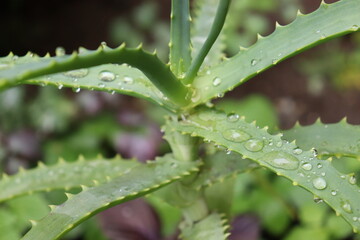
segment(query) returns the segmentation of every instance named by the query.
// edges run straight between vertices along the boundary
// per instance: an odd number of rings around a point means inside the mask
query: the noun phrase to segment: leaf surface
[[[67,232],[86,219],[95,214],[110,207],[132,199],[137,198],[146,194],[188,174],[193,171],[198,171],[199,162],[182,162],[173,160],[171,155],[167,155],[155,161],[151,161],[146,164],[141,164],[122,175],[116,178],[112,179],[108,182],[91,188],[84,188],[82,192],[76,195],[69,195],[68,200],[64,203],[58,206],[53,207],[49,215],[45,217],[33,226],[31,230],[22,238],[25,240],[49,240],[58,239]]]
[[[194,11],[195,13],[195,17],[193,23],[192,34],[191,38],[192,46],[192,54],[193,60],[197,56],[200,50],[204,44],[209,33],[211,29],[212,24],[215,18],[216,13],[219,1],[217,0],[201,0],[196,2],[196,6]],[[209,53],[206,57],[203,63],[203,66],[211,66],[219,63],[222,56],[223,45],[221,42],[221,34],[220,36],[213,45]]]
[[[101,90],[111,92],[113,91],[141,97],[161,103],[164,106],[168,99],[181,105],[186,102],[187,88],[175,77],[167,66],[158,59],[156,55],[145,52],[141,48],[131,49],[125,48],[123,45],[115,49],[104,46],[100,46],[97,50],[89,50],[83,49],[79,50],[80,54],[75,52],[71,55],[64,55],[52,57],[47,56],[41,57],[30,53],[22,57],[16,57],[11,55],[0,59],[1,66],[0,71],[0,89],[22,83],[26,83],[26,80],[38,79],[31,83],[34,83],[45,85],[50,83],[58,86],[65,86],[72,87],[76,89],[84,88]],[[143,74],[126,66],[117,66],[124,63],[135,67],[141,70]],[[64,75],[58,75],[52,79],[49,75],[64,72]],[[94,71],[91,71],[90,67],[96,67]],[[154,91],[157,87],[158,91]]]
[[[116,177],[136,166],[140,164],[132,160],[124,160],[116,157],[114,160],[109,161],[102,159],[87,161],[81,159],[75,162],[70,162],[60,161],[57,165],[47,166],[43,164],[39,164],[37,168],[23,171],[15,175],[3,177],[0,182],[0,202],[9,199],[39,191],[48,191],[56,189],[65,189],[75,187],[82,185],[89,186],[94,185],[93,181],[104,182],[108,178]]]
[[[215,67],[195,79],[193,83],[198,95],[191,106],[197,105],[205,102],[232,89],[236,86],[243,83],[252,77],[273,66],[277,63],[289,57],[299,53],[326,40],[342,35],[359,30],[360,22],[360,0],[345,0],[330,4],[322,3],[318,10],[306,15],[299,13],[296,19],[288,25],[284,26],[277,25],[275,31],[268,36],[264,37],[259,36],[257,42],[249,48],[241,50],[238,54]]]
[[[318,152],[319,155],[332,156],[338,156],[336,157],[344,156],[356,158],[360,159],[360,126],[348,124],[345,119],[341,122],[333,124],[325,124],[318,121],[312,125],[307,126],[303,126],[297,125],[293,128],[284,132],[284,139],[291,141],[295,140],[300,147],[304,149],[310,149],[314,147]]]
[[[290,179],[294,185],[298,185],[309,191],[323,200],[336,211],[337,215],[342,215],[352,226],[355,232],[360,230],[360,221],[358,221],[360,214],[360,188],[356,185],[351,176],[346,176],[337,171],[331,164],[331,159],[325,160],[318,159],[315,151],[305,151],[296,146],[294,142],[290,143],[280,138],[282,134],[276,135],[271,135],[267,132],[266,128],[262,129],[257,128],[254,122],[250,124],[243,119],[228,119],[226,113],[208,109],[204,109],[195,114],[190,116],[184,121],[177,122],[173,121],[168,123],[168,126],[185,134],[190,134],[193,136],[199,136],[225,147],[229,150],[242,154],[244,158],[248,158],[269,169],[279,175]]]

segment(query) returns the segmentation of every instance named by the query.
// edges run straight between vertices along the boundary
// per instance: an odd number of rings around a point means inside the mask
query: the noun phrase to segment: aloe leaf
[[[198,222],[194,224],[183,227],[181,233],[180,238],[184,240],[205,240],[203,239],[212,240],[224,240],[228,239],[229,233],[227,233],[228,227],[226,221],[222,219],[221,215],[217,214],[218,213],[214,213],[209,215],[205,218]]]
[[[40,221],[34,224],[32,228],[22,239],[25,240],[31,240],[35,239],[40,240],[49,240],[58,239],[81,222],[101,211],[116,205],[144,195],[193,172],[198,170],[199,162],[182,162],[173,159],[171,155],[167,155],[154,161],[151,161],[145,164],[141,164],[122,175],[109,181],[109,182],[89,188],[84,188],[82,192],[76,195],[68,195],[68,200],[61,205],[52,207],[52,211]]]
[[[172,71],[178,76],[180,76],[186,71],[189,66],[191,62],[191,55],[190,32],[190,20],[191,22],[190,11],[189,0],[172,0],[171,21],[171,34],[169,46],[170,48],[170,63]]]
[[[331,124],[327,124],[323,123],[319,120],[312,125],[307,126],[303,126],[297,125],[293,128],[289,130],[283,132],[284,138],[290,141],[296,140],[296,142],[301,148],[306,149],[316,148],[319,155],[340,157],[342,156],[351,157],[355,158],[360,159],[360,126],[348,124],[345,119],[339,123]]]
[[[192,83],[198,72],[200,68],[203,63],[205,58],[215,42],[219,35],[224,25],[227,14],[230,4],[231,0],[220,0],[218,6],[216,14],[209,33],[203,45],[194,59],[191,64],[185,76],[184,80],[185,84]]]
[[[331,163],[331,159],[325,160],[318,159],[315,151],[306,151],[299,148],[295,144],[282,139],[282,134],[272,135],[267,132],[267,128],[261,129],[257,128],[254,122],[249,124],[243,119],[239,119],[227,118],[227,115],[223,112],[208,109],[204,109],[182,121],[178,122],[174,121],[168,123],[168,127],[193,136],[199,136],[225,147],[229,150],[242,154],[244,158],[248,158],[269,169],[279,175],[287,178],[292,181],[294,185],[300,186],[322,199],[347,221],[351,224],[355,232],[360,231],[360,221],[358,221],[360,214],[360,188],[356,185],[351,176],[346,176],[337,171]]]
[[[22,57],[15,58],[10,55],[4,58],[0,59],[1,65],[6,64],[0,70],[0,89],[22,83],[26,83],[26,80],[30,80],[52,74],[75,70],[79,71],[64,73],[76,79],[78,75],[78,82],[70,85],[71,81],[65,81],[66,77],[61,78],[58,84],[69,85],[76,88],[82,88],[80,78],[88,74],[89,68],[105,64],[121,64],[125,63],[135,67],[142,71],[149,80],[168,98],[177,104],[182,105],[186,105],[187,88],[175,77],[167,66],[158,59],[155,53],[151,54],[144,51],[141,47],[134,49],[128,49],[123,45],[114,49],[101,45],[97,50],[81,50],[79,54],[75,52],[71,55],[67,55],[52,57],[47,56],[41,57],[32,54],[28,54]],[[154,87],[141,94],[133,92],[139,89],[144,89],[146,86],[146,80],[140,80],[141,84],[136,84],[137,88],[130,88],[122,90],[118,83],[120,82],[109,84],[116,76],[117,72],[103,72],[100,70],[111,71],[106,68],[97,68],[95,75],[90,75],[87,80],[92,82],[90,86],[87,84],[83,87],[109,91],[117,91],[127,94],[131,92],[135,95],[139,95],[145,98],[152,98],[149,94]],[[134,76],[129,75],[125,80],[125,74],[135,72],[124,67],[118,70],[126,70],[123,76],[123,81],[128,83],[137,81],[142,77],[138,73]],[[40,83],[45,84],[51,81],[51,77]],[[108,84],[110,88],[104,88]],[[157,97],[160,102],[164,101]]]
[[[195,2],[196,6],[195,7],[194,14],[195,16],[193,20],[193,25],[191,33],[192,53],[192,57],[195,58],[198,54],[201,48],[204,44],[209,33],[216,14],[217,6],[219,2],[218,0],[201,0]],[[224,46],[221,42],[221,38],[219,37],[212,46],[211,50],[205,58],[203,65],[204,67],[213,65],[218,64],[223,56],[223,52]]]
[[[263,37],[259,35],[256,43],[247,49],[243,49],[236,55],[220,64],[201,76],[199,76],[194,80],[193,84],[199,95],[192,105],[203,103],[216,96],[232,89],[236,86],[243,83],[252,77],[269,68],[275,65],[279,62],[289,57],[299,53],[322,42],[338,36],[359,30],[360,22],[360,4],[359,0],[346,0],[330,4],[322,3],[318,10],[306,15],[304,15],[299,12],[297,17],[293,22],[286,26],[280,26],[278,23],[275,30],[270,36]]]
[[[0,182],[0,202],[9,199],[39,191],[48,191],[56,189],[66,189],[82,185],[89,186],[94,185],[94,181],[101,182],[105,182],[109,178],[117,177],[125,172],[138,165],[137,161],[129,160],[123,160],[118,157],[110,161],[99,159],[90,161],[86,161],[82,158],[75,162],[71,162],[59,161],[56,165],[49,166],[39,163],[38,167],[28,170],[21,170],[18,174],[10,176],[4,175]]]

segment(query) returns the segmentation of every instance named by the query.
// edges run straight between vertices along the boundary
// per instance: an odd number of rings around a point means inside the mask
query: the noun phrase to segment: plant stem
[[[175,158],[175,159],[183,161],[193,161],[197,159],[198,159],[198,147],[199,139],[188,135],[183,135],[179,132],[166,132],[164,138],[168,141],[170,145]]]
[[[192,82],[200,68],[206,56],[210,50],[214,43],[218,37],[224,25],[227,14],[231,0],[220,0],[220,1],[214,21],[209,34],[204,44],[200,50],[198,54],[190,66],[186,74],[183,82],[186,84],[192,83]]]
[[[191,55],[190,32],[190,25],[189,0],[172,0],[171,25],[170,41],[169,45],[170,49],[170,61],[171,69],[175,75],[180,76],[186,72],[191,62]]]

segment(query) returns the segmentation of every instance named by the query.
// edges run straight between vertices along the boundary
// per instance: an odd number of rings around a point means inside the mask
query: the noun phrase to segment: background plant
[[[78,85],[79,81],[78,77],[79,78],[82,78],[82,74],[84,74],[85,70],[81,70],[81,71],[74,72],[70,72],[64,75],[69,78],[69,81],[66,82],[67,85],[73,87],[75,91],[78,91],[80,85]],[[133,84],[129,78],[125,78],[129,76],[123,76],[124,83],[125,82],[129,84]],[[189,98],[192,98],[189,100],[195,100],[197,99],[197,95],[193,93],[192,94]],[[101,89],[106,88],[106,90],[109,90],[107,86],[98,85],[96,88]],[[9,63],[9,58],[6,58],[3,67],[4,65]],[[112,75],[108,73],[106,73],[105,76],[112,77]],[[218,82],[219,84],[219,80],[218,79],[214,82],[216,86]],[[62,83],[61,83],[57,86],[61,88],[61,86],[64,84]],[[103,44],[102,48],[105,49],[107,48]],[[252,61],[251,62],[256,64],[253,65],[257,65],[258,63]],[[217,86],[220,86],[220,84],[224,84],[224,82],[220,82],[221,83]],[[235,117],[235,119],[237,118],[236,115],[230,115]],[[59,55],[62,55],[61,51],[59,51]],[[64,78],[64,76],[59,76],[59,78]],[[159,94],[160,98],[164,96],[160,94]],[[204,72],[209,70],[205,68]],[[166,103],[167,104],[171,105],[171,104],[165,101]],[[52,80],[52,78],[48,79],[45,80]],[[215,80],[217,78],[212,79],[211,77],[211,80]],[[196,118],[195,117],[196,122],[201,120],[196,120]],[[162,101],[161,99],[157,99],[157,100]],[[81,86],[82,88],[87,86]],[[210,123],[206,123],[207,126]],[[220,80],[223,81],[224,81],[224,79]],[[145,98],[148,98],[146,95]],[[140,76],[141,78],[144,76]],[[137,82],[141,82],[140,80]],[[144,85],[146,85],[145,83],[144,81]],[[237,150],[235,151],[239,151],[241,150]],[[104,74],[100,75],[103,76]],[[210,125],[210,127],[212,123],[213,124],[212,122]],[[53,77],[56,78],[56,76]],[[217,114],[213,115],[216,116],[216,115]],[[25,57],[24,59],[26,60]],[[250,59],[253,60],[255,59]],[[94,76],[97,77],[99,76]],[[212,84],[214,83],[213,81]],[[105,83],[108,84],[110,83]],[[123,90],[125,89],[120,89]],[[169,107],[168,105],[166,106]],[[171,143],[171,138],[170,141]],[[123,66],[125,67],[127,66]],[[126,69],[128,68],[124,68]],[[211,75],[210,73],[209,75]],[[83,78],[82,80],[84,80]],[[40,81],[42,81],[41,79]],[[125,90],[127,90],[126,88]],[[197,124],[199,124],[198,122]],[[297,152],[299,152],[298,150]],[[350,179],[352,179],[351,177]],[[206,117],[206,114],[205,115]],[[203,117],[204,119],[204,116]],[[210,152],[211,154],[211,151]],[[216,218],[215,219],[216,221]]]

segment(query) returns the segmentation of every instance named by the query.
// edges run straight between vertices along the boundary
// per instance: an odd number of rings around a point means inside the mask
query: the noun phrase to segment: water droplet
[[[357,25],[353,25],[351,28],[352,31],[356,31],[359,30],[359,26]]]
[[[103,71],[101,71],[98,76],[98,78],[102,81],[107,82],[111,82],[115,80],[116,79],[116,75],[113,73],[109,71],[105,70]]]
[[[224,97],[224,93],[221,93],[217,94],[217,97],[220,98]]]
[[[355,222],[359,220],[359,219],[360,218],[356,217],[351,218],[354,220],[352,221],[356,221]]]
[[[66,53],[64,48],[62,47],[57,47],[55,50],[56,57],[57,56],[64,56],[65,54]]]
[[[59,91],[60,90],[63,88],[63,84],[59,84],[58,87]]]
[[[251,63],[251,66],[255,66],[258,62],[258,60],[256,59],[252,59],[250,63]]]
[[[199,101],[201,96],[200,95],[198,91],[194,89],[194,91],[192,93],[191,97],[191,101],[194,102],[194,103]]]
[[[213,86],[215,87],[220,85],[222,81],[221,78],[217,77],[213,79]]]
[[[0,70],[10,68],[11,65],[6,63],[0,63]]]
[[[226,152],[227,155],[229,155],[233,152],[231,150],[227,149]]]
[[[312,168],[312,164],[308,162],[306,162],[302,164],[301,167],[305,170],[310,171]]]
[[[357,180],[355,176],[353,175],[351,175],[349,179],[349,183],[354,185],[355,183],[356,185]]]
[[[276,147],[280,148],[280,146],[281,148],[283,144],[282,141],[280,141],[276,143]]]
[[[234,113],[229,113],[227,116],[227,120],[230,122],[237,122],[239,119],[240,118],[238,114]]]
[[[75,79],[82,78],[88,75],[89,71],[88,69],[76,69],[78,70],[74,70],[68,71],[62,74],[68,77],[75,78]]]
[[[314,202],[318,204],[323,202],[323,200],[322,199],[318,197],[314,197],[313,200]]]
[[[317,166],[318,169],[322,168],[322,164],[320,163],[318,163]]]
[[[341,207],[345,212],[349,213],[353,213],[352,208],[349,202],[347,201],[342,201],[341,203]]]
[[[103,88],[105,87],[105,84],[104,83],[100,83],[99,82],[98,87]]]
[[[298,155],[302,153],[302,150],[299,148],[295,148],[293,151],[293,153]]]
[[[261,140],[255,139],[252,139],[248,140],[245,144],[245,148],[250,151],[252,152],[256,152],[262,150],[264,146],[264,142]]]
[[[272,59],[272,64],[275,64],[273,65],[277,64],[279,60],[277,59]]]
[[[173,168],[176,168],[178,165],[175,163],[173,162],[169,165]]]
[[[206,72],[207,75],[210,75],[211,73],[210,69],[209,71],[208,69]]]
[[[347,177],[345,175],[341,175],[340,177],[341,179],[345,179]]]
[[[82,90],[80,89],[82,88],[78,87],[73,90],[77,93],[78,93]]]
[[[297,169],[299,165],[299,160],[295,157],[290,154],[283,152],[277,151],[273,151],[275,152],[271,152],[264,155],[260,160],[264,161],[277,168],[291,170]]]
[[[124,76],[123,81],[125,82],[123,83],[129,84],[133,84],[134,80],[133,78],[128,76]]]
[[[249,139],[250,137],[250,135],[243,131],[236,129],[226,129],[222,134],[224,138],[230,141],[240,143],[238,142],[243,142]]]
[[[331,193],[332,196],[336,196],[337,195],[337,191],[336,190],[332,190]]]
[[[319,178],[315,178],[312,183],[313,183],[313,185],[316,189],[321,190],[325,189],[327,186],[327,182],[321,177],[317,177]]]

